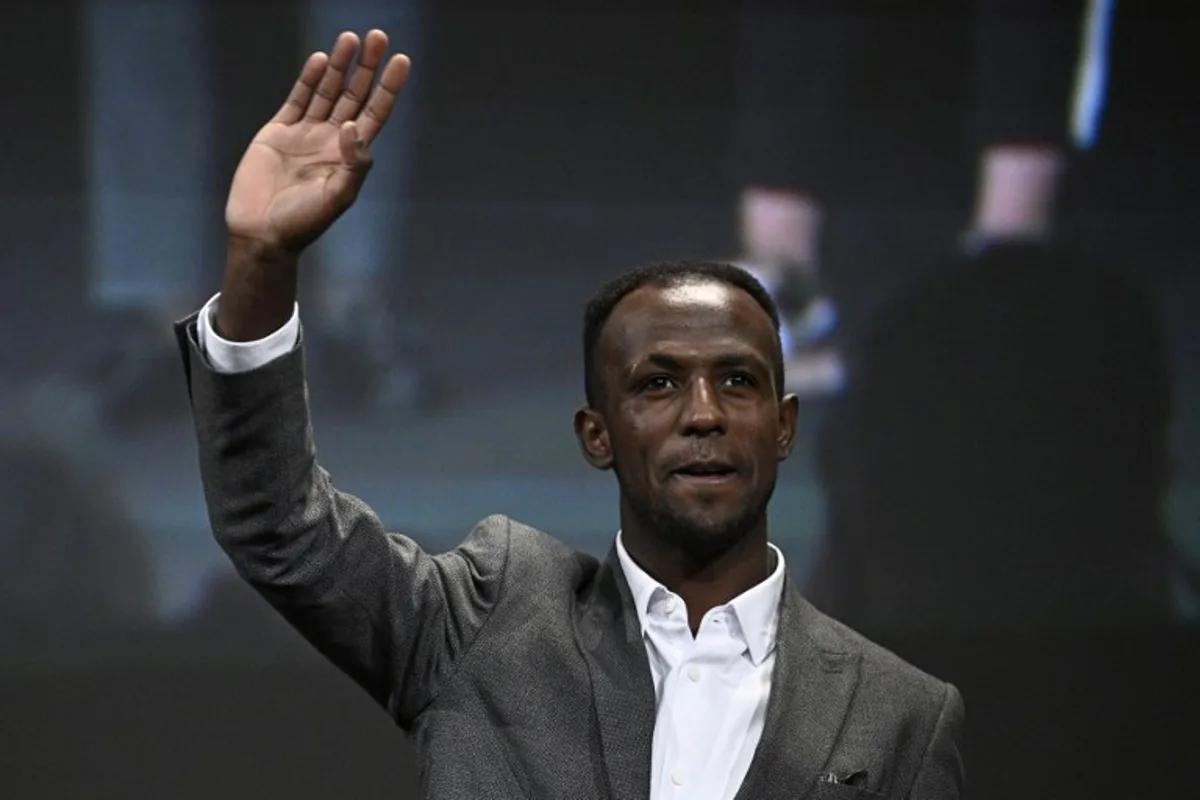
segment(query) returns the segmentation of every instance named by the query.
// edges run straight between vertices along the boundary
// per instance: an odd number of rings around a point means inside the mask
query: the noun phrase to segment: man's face
[[[777,465],[791,451],[797,403],[793,396],[780,402],[773,375],[779,347],[771,321],[754,299],[741,290],[717,281],[693,281],[679,285],[642,287],[623,298],[607,321],[597,346],[596,363],[602,398],[598,426],[608,460],[589,457],[595,465],[615,469],[622,493],[622,512],[657,537],[667,537],[696,551],[723,550],[761,523],[776,481]]]

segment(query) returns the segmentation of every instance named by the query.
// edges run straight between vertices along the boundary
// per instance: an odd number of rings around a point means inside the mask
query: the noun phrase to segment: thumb
[[[339,152],[341,160],[339,167],[329,179],[333,192],[347,202],[352,200],[371,166],[372,160],[367,144],[359,135],[358,126],[354,121],[347,121],[339,128]]]
[[[367,144],[360,136],[357,123],[353,121],[345,121],[339,129],[339,150],[342,161],[342,166],[353,171],[364,170],[370,166],[371,158]]]

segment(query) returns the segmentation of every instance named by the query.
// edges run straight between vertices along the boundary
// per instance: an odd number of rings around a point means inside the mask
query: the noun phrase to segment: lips
[[[736,476],[737,472],[736,468],[728,462],[712,459],[691,461],[675,469],[671,473],[673,477],[691,482],[710,483],[720,483],[731,479]]]
[[[674,473],[696,476],[708,476],[730,474],[737,471],[732,465],[726,462],[714,460],[690,462],[674,470]]]

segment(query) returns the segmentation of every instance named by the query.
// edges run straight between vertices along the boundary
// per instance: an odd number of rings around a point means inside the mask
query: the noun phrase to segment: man
[[[813,397],[840,391],[855,365],[841,363],[878,311],[930,260],[940,260],[960,240],[972,250],[988,242],[1043,240],[1050,234],[1069,145],[1065,116],[1072,87],[1072,64],[1080,40],[1078,0],[1054,4],[1009,0],[937,0],[903,7],[884,2],[857,4],[851,14],[843,3],[814,0],[783,4],[770,0],[743,0],[738,63],[739,108],[733,157],[735,179],[742,187],[737,210],[743,256],[761,274],[788,316],[793,335],[787,373],[788,387]],[[1094,124],[1094,102],[1083,122]]]
[[[779,463],[791,450],[798,401],[782,394],[778,314],[760,286],[742,272],[726,265],[673,265],[638,271],[611,284],[590,304],[584,333],[588,404],[574,422],[585,459],[619,478],[621,532],[604,563],[508,518],[490,516],[450,553],[427,555],[408,537],[389,533],[362,501],[334,489],[314,459],[296,297],[298,255],[353,203],[370,165],[369,144],[383,126],[408,71],[408,58],[393,55],[367,98],[388,41],[378,30],[368,32],[356,67],[357,36],[343,32],[330,53],[311,56],[283,107],[253,140],[234,177],[226,209],[229,251],[222,292],[177,328],[188,374],[209,512],[215,535],[243,576],[316,646],[384,705],[425,756],[422,784],[429,796],[441,798],[595,798],[958,797],[963,779],[959,742],[964,710],[957,689],[916,670],[815,610],[790,586],[781,554],[767,540],[766,511]]]

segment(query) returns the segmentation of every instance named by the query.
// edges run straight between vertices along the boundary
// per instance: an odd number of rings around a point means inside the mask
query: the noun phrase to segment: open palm
[[[226,224],[230,236],[262,247],[297,253],[319,236],[353,203],[370,166],[369,145],[389,117],[409,69],[408,57],[397,54],[387,61],[373,92],[370,87],[388,46],[387,35],[374,29],[363,40],[359,59],[347,81],[346,77],[360,43],[355,33],[341,33],[329,54],[315,53],[309,58],[289,96],[277,114],[256,135],[235,171],[226,207]]]

